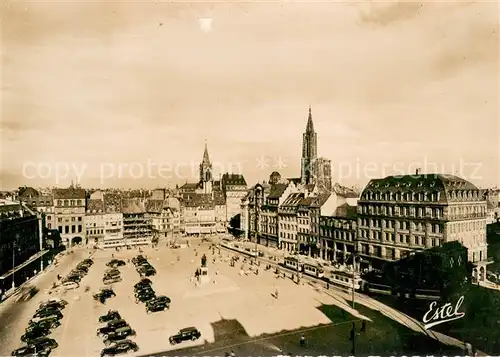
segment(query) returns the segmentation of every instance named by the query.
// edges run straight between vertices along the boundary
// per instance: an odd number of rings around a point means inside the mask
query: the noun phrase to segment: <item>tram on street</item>
[[[306,257],[298,259],[297,257],[292,256],[284,258],[284,263],[285,267],[289,268],[313,277],[320,278],[324,278],[324,270],[320,263]]]
[[[363,279],[361,278],[359,274],[353,274],[352,272],[340,271],[330,271],[327,276],[326,279],[330,284],[338,286],[349,289],[353,289],[353,285],[355,291],[362,291],[364,283]]]

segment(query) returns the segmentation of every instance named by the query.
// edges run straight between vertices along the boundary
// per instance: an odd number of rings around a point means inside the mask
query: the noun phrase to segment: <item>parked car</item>
[[[88,258],[86,259],[85,259],[81,262],[83,263],[91,265],[93,265],[93,263],[94,263],[92,259]]]
[[[160,302],[164,303],[169,304],[171,303],[171,299],[169,297],[162,295],[158,296],[155,299],[156,302]]]
[[[25,332],[38,329],[47,329],[49,330],[57,327],[60,326],[60,322],[56,319],[52,320],[48,319],[44,319],[46,320],[42,320],[39,322],[34,324],[30,324],[25,330]]]
[[[99,317],[99,322],[102,323],[111,321],[116,320],[120,320],[121,318],[121,317],[118,311],[114,310],[109,310],[106,315],[103,315]]]
[[[156,274],[156,270],[150,265],[145,265],[137,268],[137,272],[142,276],[152,276]]]
[[[143,279],[134,285],[134,287],[136,290],[149,286],[153,285],[152,284],[151,280],[147,278],[143,278]]]
[[[119,270],[115,268],[111,268],[113,269],[108,269],[105,271],[105,275],[112,276],[117,276],[121,274],[120,270]]]
[[[132,336],[136,335],[136,332],[129,326],[124,326],[126,327],[119,328],[112,332],[106,335],[104,335],[104,342],[106,346],[108,346],[115,342],[126,339],[128,336]]]
[[[65,308],[66,304],[65,304],[61,302],[53,301],[48,301],[50,302],[41,303],[39,307],[40,309],[43,308],[53,308],[61,310]]]
[[[88,274],[89,268],[85,265],[80,265],[82,266],[77,266],[75,270],[73,271],[80,273],[84,274],[84,275]]]
[[[69,282],[79,283],[81,281],[81,277],[76,275],[69,275],[65,277],[64,277],[61,281],[63,284]]]
[[[108,334],[112,332],[115,332],[118,328],[122,328],[123,327],[128,326],[128,324],[125,320],[121,319],[119,320],[115,320],[108,322],[107,326],[99,328],[97,331],[97,335],[99,336]]]
[[[29,322],[29,327],[36,325],[40,323],[50,323],[51,325],[56,327],[60,325],[60,321],[61,317],[55,315],[51,315],[51,316],[44,317],[40,317],[32,318]]]
[[[196,340],[201,337],[201,333],[194,327],[190,327],[182,329],[177,333],[177,334],[170,337],[169,340],[170,344],[174,345],[175,344],[185,341],[190,340]]]
[[[42,337],[32,341],[27,344],[30,346],[32,346],[38,349],[51,348],[49,349],[53,350],[58,347],[58,344],[55,339],[46,337]]]
[[[125,261],[117,259],[113,259],[107,263],[106,262],[106,266],[113,267],[125,266],[126,265]]]
[[[36,314],[42,313],[46,311],[59,311],[60,313],[60,309],[58,307],[50,306],[42,306],[37,309],[35,314],[34,317],[35,317],[39,316]]]
[[[156,301],[156,299],[152,299],[152,300],[147,301],[146,306],[146,312],[150,313],[151,312],[155,312],[164,311],[164,310],[169,308],[169,306],[167,303],[161,302]]]
[[[110,288],[103,288],[105,289],[101,289],[101,291],[93,295],[94,299],[103,303],[109,298],[116,296],[116,293]]]
[[[39,311],[38,311],[34,314],[33,318],[43,318],[51,316],[55,316],[59,319],[60,319],[64,316],[63,315],[58,309],[43,309]]]
[[[147,277],[156,275],[157,272],[156,269],[152,268],[150,269],[146,269],[143,274],[140,274]]]
[[[143,302],[143,303],[153,299],[156,297],[154,292],[150,291],[146,291],[148,292],[140,292],[135,295],[137,301]]]
[[[136,269],[147,266],[151,266],[151,264],[146,260],[140,260],[135,264],[136,268]]]
[[[50,348],[46,348],[38,349],[36,347],[32,346],[24,346],[17,349],[11,353],[11,356],[20,357],[45,357],[50,355],[51,350]]]
[[[138,263],[146,261],[147,263],[147,259],[144,256],[140,255],[137,256],[133,258],[132,259],[132,263],[135,265],[139,264]]]
[[[107,285],[115,283],[123,281],[121,280],[123,279],[119,276],[114,276],[116,277],[105,277],[103,278],[103,282],[106,286]]]
[[[149,285],[148,285],[141,288],[135,289],[135,296],[137,297],[138,294],[154,293],[154,289]]]
[[[49,299],[45,302],[41,304],[49,303],[53,303],[55,302],[65,306],[66,305],[69,303],[65,300],[61,299],[57,297],[54,297]]]
[[[121,354],[127,353],[131,351],[137,352],[139,349],[138,345],[134,342],[130,340],[126,339],[126,340],[119,341],[117,342],[112,346],[104,348],[101,353],[101,357],[108,356],[113,356]]]
[[[80,286],[79,283],[72,281],[67,281],[62,284],[62,286],[65,290],[69,290],[76,289]]]
[[[22,342],[26,342],[38,339],[39,338],[49,335],[52,332],[48,329],[44,329],[38,328],[40,329],[34,329],[27,332],[23,335],[21,336],[21,340]]]

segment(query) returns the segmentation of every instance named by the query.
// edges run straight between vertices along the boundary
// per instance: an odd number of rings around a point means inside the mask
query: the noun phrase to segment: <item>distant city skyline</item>
[[[238,3],[18,2],[1,4],[4,16],[2,66],[2,134],[1,189],[11,189],[21,186],[66,186],[82,172],[80,184],[84,187],[151,188],[177,185],[197,178],[197,169],[207,140],[211,160],[222,169],[243,173],[249,185],[267,179],[271,171],[279,171],[283,177],[300,177],[301,142],[310,105],[318,139],[318,155],[332,160],[333,180],[348,186],[365,184],[372,178],[415,171],[457,174],[481,187],[500,186],[499,99],[498,11],[495,3]],[[145,173],[149,163],[168,165],[175,174],[171,181],[145,174],[135,180],[129,167],[140,165]],[[53,169],[60,162],[72,171],[63,178],[22,172],[30,164]]]

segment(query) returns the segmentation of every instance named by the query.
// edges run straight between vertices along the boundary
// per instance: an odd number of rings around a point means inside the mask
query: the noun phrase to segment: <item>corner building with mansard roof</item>
[[[468,249],[468,260],[474,264],[473,274],[483,281],[486,270],[486,265],[490,262],[487,258],[486,225],[487,205],[482,191],[470,182],[456,176],[436,174],[415,174],[417,175],[393,176],[371,180],[362,193],[357,206],[357,251],[360,256],[366,259],[373,268],[382,269],[385,262],[397,260],[407,256],[413,251],[419,251],[439,246],[446,242],[457,241]]]

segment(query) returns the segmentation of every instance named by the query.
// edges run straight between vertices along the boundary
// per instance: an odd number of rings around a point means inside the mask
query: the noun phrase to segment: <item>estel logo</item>
[[[454,309],[450,303],[446,303],[446,304],[434,310],[434,309],[437,304],[436,300],[430,304],[429,309],[426,313],[423,318],[424,328],[428,329],[439,324],[459,319],[465,316],[465,312],[458,312],[459,309],[464,300],[464,296],[461,296],[457,302]]]

